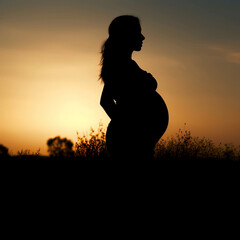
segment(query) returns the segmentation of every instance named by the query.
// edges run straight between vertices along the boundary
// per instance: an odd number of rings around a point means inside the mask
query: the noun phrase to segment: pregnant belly
[[[126,101],[126,103],[119,106],[119,113],[117,118],[113,120],[116,131],[122,132],[126,132],[130,133],[137,138],[144,139],[145,141],[149,141],[153,144],[156,144],[159,139],[163,135],[167,128],[169,120],[169,116],[167,107],[164,101],[160,95],[155,91],[154,91],[146,95],[136,96],[136,100],[132,105],[133,100]]]
[[[156,121],[158,121],[163,122],[168,124],[169,117],[168,112],[168,110],[166,104],[161,96],[156,92],[155,91],[152,97],[152,105],[151,110],[153,117],[156,117]]]
[[[145,114],[146,114],[144,118],[146,123],[148,126],[149,131],[148,131],[150,135],[151,136],[148,136],[153,138],[156,143],[164,133],[166,131],[168,124],[169,120],[169,116],[168,111],[166,104],[160,95],[155,91],[149,97],[149,101],[147,101],[147,105],[145,105]]]

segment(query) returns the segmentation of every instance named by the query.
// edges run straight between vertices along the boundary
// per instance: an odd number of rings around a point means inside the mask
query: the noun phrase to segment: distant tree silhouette
[[[72,141],[67,139],[68,138],[62,138],[59,136],[54,137],[56,138],[52,138],[48,139],[47,143],[48,147],[48,151],[51,157],[72,157],[74,156],[73,145]]]
[[[9,156],[8,152],[8,148],[1,144],[0,145],[0,158],[7,157]]]

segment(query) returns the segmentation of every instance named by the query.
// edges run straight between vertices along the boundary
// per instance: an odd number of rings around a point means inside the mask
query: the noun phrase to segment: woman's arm
[[[103,89],[100,101],[100,105],[101,105],[107,114],[111,119],[116,115],[116,103],[114,101],[112,94],[112,89],[108,86],[105,84]]]

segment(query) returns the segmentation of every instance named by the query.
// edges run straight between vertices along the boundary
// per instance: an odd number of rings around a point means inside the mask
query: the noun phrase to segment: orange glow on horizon
[[[99,104],[100,97],[103,85],[98,81],[100,54],[100,48],[107,35],[107,28],[110,21],[114,17],[128,11],[123,2],[119,4],[119,12],[112,5],[111,12],[107,12],[104,7],[98,9],[86,4],[84,12],[81,7],[74,9],[76,3],[72,3],[67,7],[61,5],[57,11],[54,5],[49,8],[38,8],[33,5],[23,11],[24,5],[20,9],[10,9],[0,24],[1,35],[0,46],[0,105],[1,109],[0,126],[0,143],[9,148],[10,153],[15,154],[22,149],[28,149],[35,151],[40,148],[40,154],[47,155],[46,140],[59,135],[71,139],[74,143],[77,139],[76,131],[81,134],[89,131],[90,127],[97,128],[100,121],[107,127],[109,119]],[[205,136],[217,142],[230,142],[240,146],[240,98],[239,94],[240,86],[240,49],[238,45],[239,41],[227,40],[216,44],[212,38],[195,38],[195,26],[185,25],[191,29],[186,30],[178,24],[178,16],[172,15],[167,20],[167,14],[156,14],[155,18],[160,17],[159,22],[155,19],[139,5],[135,13],[132,9],[133,15],[139,15],[142,22],[143,33],[146,38],[141,52],[134,53],[133,57],[141,68],[151,73],[158,81],[158,91],[165,101],[169,109],[170,117],[170,123],[164,138],[175,134],[185,123],[194,136]],[[51,11],[46,13],[37,12],[45,10]],[[30,17],[24,11],[31,12]],[[146,2],[146,9],[150,9]],[[35,17],[34,10],[38,13]]]

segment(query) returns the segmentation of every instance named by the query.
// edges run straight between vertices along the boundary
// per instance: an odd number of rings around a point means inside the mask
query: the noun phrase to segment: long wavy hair
[[[137,17],[129,15],[124,15],[117,17],[113,20],[109,26],[108,31],[109,36],[102,46],[101,51],[101,62],[100,60],[101,69],[99,77],[104,83],[111,81],[111,73],[113,72],[114,66],[116,66],[121,59],[121,54],[127,49],[131,47],[131,39],[134,35],[140,25],[140,21]]]

